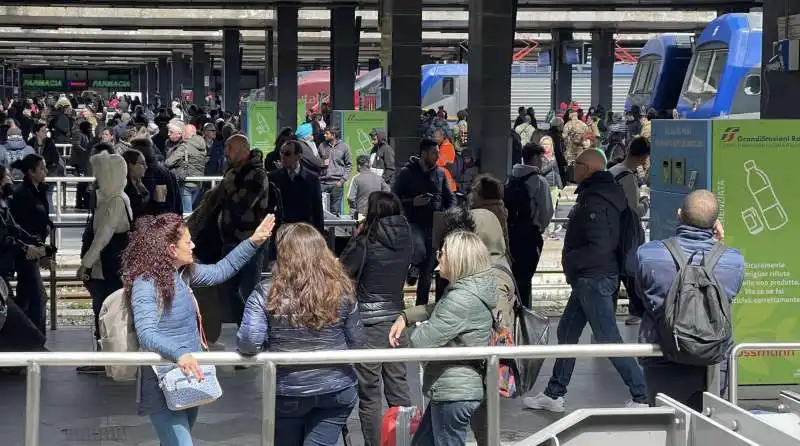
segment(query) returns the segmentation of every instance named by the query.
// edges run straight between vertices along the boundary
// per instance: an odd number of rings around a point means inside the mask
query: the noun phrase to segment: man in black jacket
[[[277,188],[281,203],[272,203],[271,207],[278,207],[281,211],[277,216],[276,229],[280,224],[303,222],[308,223],[317,228],[320,232],[324,232],[324,220],[320,181],[318,177],[300,164],[304,144],[295,140],[290,140],[280,147],[280,162],[281,168],[269,173],[268,177],[270,182]]]
[[[156,157],[156,151],[151,140],[146,138],[135,138],[130,141],[131,149],[139,151],[144,157],[147,164],[147,168],[142,181],[148,191],[150,198],[144,214],[155,216],[166,213],[183,213],[182,202],[177,180],[172,172],[163,165]]]
[[[435,260],[434,252],[438,247],[433,248],[433,225],[434,213],[446,210],[455,205],[455,199],[446,182],[444,171],[435,165],[438,158],[438,145],[435,141],[428,139],[423,139],[420,144],[419,156],[412,156],[407,163],[397,174],[393,187],[393,191],[401,200],[405,214],[413,229],[414,237],[422,237],[425,243],[426,251],[425,261],[416,266],[419,270],[419,277],[417,287],[417,305],[424,305],[428,303],[428,299]]]
[[[605,157],[600,151],[591,149],[580,153],[575,162],[575,182],[579,184],[577,191],[578,199],[569,216],[562,255],[562,263],[567,282],[572,286],[572,292],[558,325],[557,334],[559,344],[577,344],[586,324],[590,325],[598,343],[623,343],[616,321],[613,299],[619,283],[619,262],[617,253],[620,236],[620,221],[627,204],[624,194],[615,182],[613,176],[605,170]],[[524,404],[529,408],[560,412],[565,410],[564,398],[575,366],[575,358],[560,358],[555,361],[552,376],[544,392],[534,397],[524,398]],[[627,403],[627,407],[647,407],[647,393],[642,372],[634,358],[609,358],[629,389],[632,399]]]

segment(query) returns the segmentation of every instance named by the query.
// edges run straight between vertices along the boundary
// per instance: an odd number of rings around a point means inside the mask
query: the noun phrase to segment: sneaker
[[[524,405],[528,408],[536,410],[544,410],[555,413],[563,413],[565,410],[565,401],[563,397],[553,398],[541,393],[533,397],[527,397],[523,399]]]
[[[649,404],[643,403],[638,403],[632,400],[628,400],[625,405],[625,408],[637,409],[640,408],[649,408],[650,406]]]
[[[629,316],[625,321],[625,325],[628,326],[632,326],[639,325],[641,322],[641,318],[636,316]]]

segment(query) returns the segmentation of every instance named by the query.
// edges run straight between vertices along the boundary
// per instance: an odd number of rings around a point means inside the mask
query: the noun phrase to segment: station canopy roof
[[[281,3],[292,3],[307,7],[329,7],[337,4],[346,5],[355,4],[364,9],[376,9],[382,0],[226,0],[222,3],[218,0],[4,0],[3,4],[16,6],[23,5],[39,6],[48,5],[74,5],[78,2],[82,5],[121,7],[143,7],[158,8],[169,7],[192,8],[214,8],[223,3],[226,8],[245,9],[261,9],[275,6]],[[559,9],[617,9],[621,8],[656,9],[705,9],[716,10],[720,8],[739,7],[754,7],[761,6],[763,0],[557,0],[518,0],[519,8],[544,9],[550,10]],[[470,0],[422,0],[423,9],[467,9]]]
[[[86,6],[97,2],[81,0],[81,6],[19,7],[6,0],[0,8],[0,59],[23,66],[103,65],[108,66],[139,65],[179,51],[190,55],[194,42],[205,42],[207,52],[217,60],[221,59],[222,27],[237,27],[242,30],[243,64],[244,68],[263,68],[265,56],[265,28],[275,25],[275,15],[272,9],[249,10],[229,8],[233,2],[224,2],[226,9],[208,8],[168,9]],[[548,47],[551,29],[562,28],[575,29],[575,40],[590,40],[590,30],[613,29],[622,46],[639,47],[655,32],[698,32],[717,15],[712,11],[636,11],[630,10],[608,11],[551,11],[546,14],[534,11],[519,10],[517,20],[516,49],[527,46]],[[468,33],[468,13],[463,10],[423,10],[423,54],[437,60],[452,60],[458,56],[460,47],[467,48]],[[299,13],[299,55],[302,66],[327,66],[330,54],[330,12],[326,9],[301,9]],[[380,55],[380,38],[377,10],[358,9],[362,27],[359,58],[362,64]],[[106,0],[105,4],[125,3]]]

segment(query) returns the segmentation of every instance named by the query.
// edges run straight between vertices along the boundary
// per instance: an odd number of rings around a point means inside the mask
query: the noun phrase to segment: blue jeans
[[[159,439],[161,446],[193,446],[191,431],[196,422],[198,415],[198,408],[194,408],[180,411],[172,411],[167,408],[150,415],[151,422]]]
[[[467,431],[470,426],[470,421],[477,408],[481,405],[481,401],[453,401],[443,402],[431,401],[426,409],[417,431],[412,439],[412,446],[465,446]]]
[[[613,298],[618,288],[620,279],[616,276],[601,278],[578,278],[571,284],[572,292],[557,328],[558,344],[578,344],[580,336],[588,322],[598,343],[623,343],[616,321],[613,303]],[[642,371],[635,359],[628,357],[626,358],[609,358],[629,389],[633,400],[638,403],[647,403],[647,394]],[[575,358],[560,358],[555,361],[552,376],[544,393],[551,398],[563,397],[566,393],[574,370]]]
[[[326,394],[303,397],[276,396],[275,444],[283,446],[337,446],[344,427],[350,414],[355,406],[357,398],[356,386]]]
[[[201,189],[198,187],[190,187],[183,184],[181,191],[183,213],[189,213],[193,211],[193,206],[199,194]]]

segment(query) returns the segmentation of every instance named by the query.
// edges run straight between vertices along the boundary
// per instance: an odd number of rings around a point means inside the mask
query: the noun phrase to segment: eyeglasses
[[[283,156],[291,156],[295,155],[295,153],[291,151],[282,151],[279,153]]]

